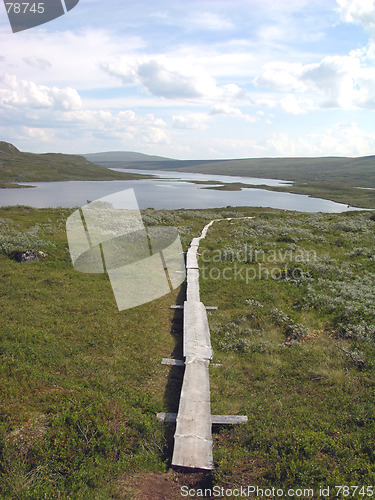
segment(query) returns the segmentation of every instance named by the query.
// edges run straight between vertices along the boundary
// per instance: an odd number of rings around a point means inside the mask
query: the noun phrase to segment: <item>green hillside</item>
[[[301,158],[258,158],[215,160],[188,160],[156,161],[139,164],[138,162],[103,161],[99,163],[107,167],[175,170],[210,174],[231,175],[279,179],[297,182],[335,182],[350,186],[375,187],[375,155],[357,158],[335,157]]]
[[[80,155],[94,163],[97,163],[117,161],[123,162],[124,161],[138,162],[140,161],[144,162],[161,161],[173,161],[172,159],[165,157],[158,156],[129,151],[112,151],[108,152],[104,152],[84,154]]]
[[[50,153],[44,154],[37,154],[22,152],[17,149],[14,145],[6,142],[0,141],[0,182],[4,188],[3,183],[20,182],[65,181],[76,180],[126,180],[139,178],[136,175],[114,172],[102,166],[93,164],[82,156]]]
[[[307,158],[259,158],[224,160],[179,160],[165,162],[157,161],[143,163],[135,162],[105,161],[99,163],[108,168],[134,168],[148,170],[167,170],[248,177],[280,179],[293,182],[292,186],[277,186],[273,187],[248,184],[230,183],[212,189],[237,190],[246,187],[254,187],[263,189],[308,195],[364,208],[375,208],[375,156],[353,158],[335,157]]]

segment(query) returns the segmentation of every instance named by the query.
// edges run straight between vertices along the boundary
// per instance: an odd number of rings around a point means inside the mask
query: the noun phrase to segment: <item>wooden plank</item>
[[[159,412],[156,416],[159,421],[162,422],[171,423],[175,423],[176,421],[177,413],[172,413]]]
[[[161,364],[165,365],[176,366],[181,366],[181,367],[185,366],[185,362],[182,360],[175,359],[163,358],[161,362]]]
[[[189,301],[185,301],[184,305],[183,334],[183,353],[184,357],[193,357],[197,359],[212,359],[212,350],[210,340],[210,334],[206,311],[202,302]]]
[[[181,310],[185,307],[182,305],[172,305],[171,304],[170,309],[181,309]],[[216,306],[205,306],[205,309],[208,310],[218,310],[218,307]]]
[[[198,261],[197,260],[197,256],[196,252],[192,252],[191,249],[190,248],[187,254],[186,265],[186,269],[199,269]]]
[[[181,391],[180,402],[176,422],[176,430],[174,438],[174,449],[172,459],[172,465],[193,468],[213,470],[212,443],[212,430],[210,404],[209,373],[208,368],[209,360],[195,359],[186,359],[185,372]]]
[[[199,281],[199,270],[197,269],[188,269],[187,272],[187,288],[186,297],[189,302],[189,300],[196,301],[200,302]]]
[[[248,418],[247,416],[239,415],[211,415],[211,421],[212,425],[232,425],[244,423],[248,422]]]
[[[234,425],[248,422],[248,417],[241,415],[211,415],[211,425]],[[162,422],[171,423],[175,423],[177,418],[177,413],[167,413],[161,412],[157,414],[157,419]]]

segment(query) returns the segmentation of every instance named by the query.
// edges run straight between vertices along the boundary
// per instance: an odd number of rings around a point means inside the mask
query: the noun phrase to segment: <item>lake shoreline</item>
[[[370,203],[375,194],[370,190],[350,188],[344,193],[340,193],[337,187],[335,192],[329,185],[296,185],[290,182],[277,179],[256,178],[167,171],[153,171],[152,178],[147,174],[140,173],[133,170],[123,172],[134,180],[41,182],[23,183],[24,187],[32,186],[36,189],[0,189],[1,206],[16,205],[25,205],[37,208],[52,207],[62,207],[69,208],[86,204],[88,200],[94,200],[118,193],[127,189],[134,189],[140,208],[169,209],[190,209],[223,208],[227,206],[249,206],[309,212],[328,212],[337,213],[347,211],[373,209],[375,204]],[[355,197],[355,193],[361,193],[361,198]],[[367,203],[359,202],[367,199]]]

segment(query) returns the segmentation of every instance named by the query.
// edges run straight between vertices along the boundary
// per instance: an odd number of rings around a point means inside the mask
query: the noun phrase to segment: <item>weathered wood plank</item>
[[[191,251],[194,249],[189,249],[188,253],[187,254],[186,265],[186,269],[199,269],[198,261],[197,260],[197,256],[196,252]]]
[[[184,302],[183,337],[183,355],[186,357],[193,357],[197,359],[212,359],[212,350],[210,340],[210,334],[206,311],[202,302],[190,301],[189,300]]]
[[[247,416],[239,415],[211,415],[211,421],[212,425],[232,425],[244,423],[248,422],[248,418]]]
[[[187,358],[186,363],[185,372],[181,391],[180,402],[176,422],[176,430],[174,438],[175,441],[172,459],[172,465],[177,466],[190,467],[209,470],[213,469],[212,444],[212,430],[210,404],[209,373],[208,368],[209,360],[195,359]]]
[[[185,366],[185,362],[182,360],[175,359],[163,358],[161,362],[161,364],[165,365],[176,366]]]
[[[171,304],[170,309],[179,309],[177,310],[181,309],[181,310],[185,307],[182,305],[172,305]],[[208,310],[218,310],[218,307],[216,306],[205,306],[205,309]]]
[[[189,302],[190,300],[199,302],[200,300],[199,281],[199,270],[197,269],[188,269],[187,272],[187,286],[186,297]]]
[[[211,425],[234,425],[248,422],[248,417],[241,415],[211,415]],[[162,422],[171,423],[175,423],[177,418],[177,413],[167,413],[161,412],[157,414],[157,419]]]

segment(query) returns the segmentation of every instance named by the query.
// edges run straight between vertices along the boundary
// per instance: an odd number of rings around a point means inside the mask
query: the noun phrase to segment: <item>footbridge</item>
[[[207,309],[218,309],[214,307],[207,307],[200,300],[199,282],[198,249],[201,240],[205,237],[210,226],[216,221],[232,219],[212,219],[203,229],[200,237],[194,238],[191,243],[186,255],[186,268],[187,284],[186,299],[183,306],[170,306],[183,309],[183,354],[184,360],[177,360],[163,359],[161,363],[170,365],[181,366],[185,368],[179,403],[178,413],[157,413],[157,418],[161,421],[176,423],[172,461],[173,466],[210,470],[214,469],[212,449],[212,425],[234,424],[247,422],[247,416],[211,415],[210,399],[209,366],[213,356],[210,338],[210,333],[207,315]]]

